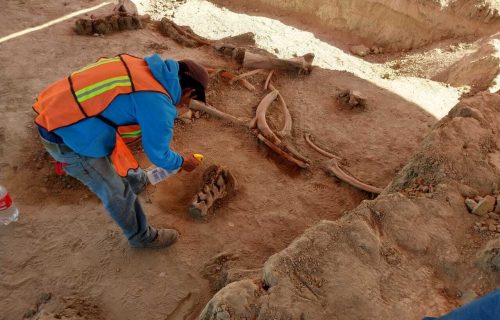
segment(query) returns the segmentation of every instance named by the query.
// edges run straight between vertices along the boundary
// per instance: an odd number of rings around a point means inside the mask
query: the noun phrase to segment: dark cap
[[[205,68],[201,65],[188,59],[178,61],[179,65],[179,76],[181,87],[182,89],[187,88],[191,88],[195,89],[195,93],[193,94],[193,98],[205,102],[205,91],[208,85],[209,76]]]

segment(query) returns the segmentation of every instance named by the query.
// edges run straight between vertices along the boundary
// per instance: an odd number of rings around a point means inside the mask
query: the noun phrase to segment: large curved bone
[[[305,139],[308,144],[308,145],[321,154],[329,158],[334,158],[338,160],[341,160],[341,157],[335,155],[323,149],[322,149],[313,143],[311,139],[311,134],[309,133],[305,133],[304,135]]]
[[[310,138],[310,134],[305,134],[305,140],[313,149],[317,151],[323,155],[329,156],[333,156],[330,161],[328,161],[325,167],[326,172],[332,175],[334,175],[341,180],[361,190],[377,194],[380,194],[383,190],[383,189],[366,184],[362,182],[348,174],[339,167],[338,162],[338,157],[322,149],[313,143]]]
[[[330,174],[334,175],[341,180],[359,189],[376,194],[380,194],[383,190],[383,189],[373,186],[366,184],[351,176],[346,173],[340,168],[338,164],[338,160],[333,158],[327,164],[325,170]]]
[[[257,127],[264,137],[265,137],[273,143],[284,152],[299,160],[304,163],[308,163],[311,161],[302,155],[294,148],[289,146],[280,139],[278,137],[270,128],[268,124],[266,119],[266,115],[267,111],[272,103],[276,98],[280,96],[279,91],[274,88],[274,86],[270,85],[272,91],[265,96],[257,108],[255,117],[250,123],[250,127],[253,128]],[[287,134],[287,130],[291,130],[291,117],[286,106],[284,99],[282,102],[285,108],[285,125],[283,131]]]
[[[270,128],[266,120],[266,113],[273,101],[277,98],[279,94],[277,90],[273,90],[265,96],[259,104],[257,108],[256,113],[255,120],[253,121],[261,133],[268,139],[277,144],[281,144],[281,141],[274,133]]]
[[[281,137],[289,136],[291,132],[292,128],[292,118],[286,103],[283,97],[277,89],[270,83],[268,85],[271,90],[275,90],[278,91],[278,98],[280,102],[281,109],[284,115],[284,122],[283,127],[281,131],[277,132],[277,134]]]

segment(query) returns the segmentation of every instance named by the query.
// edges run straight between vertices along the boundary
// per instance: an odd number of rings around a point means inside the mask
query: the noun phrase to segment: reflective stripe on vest
[[[51,85],[40,94],[33,108],[38,113],[35,122],[49,131],[74,124],[88,117],[97,116],[107,108],[118,95],[141,91],[163,92],[173,102],[171,97],[165,89],[154,77],[147,64],[143,59],[124,54],[110,58],[103,58],[74,72],[66,79],[60,80]]]

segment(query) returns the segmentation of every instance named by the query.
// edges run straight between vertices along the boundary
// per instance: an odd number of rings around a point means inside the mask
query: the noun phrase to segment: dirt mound
[[[481,91],[487,90],[492,87],[499,86],[495,91],[500,89],[500,83],[494,83],[500,72],[500,34],[495,35],[479,41],[479,48],[474,52],[464,57],[455,63],[446,70],[434,77],[433,80],[444,82],[458,87],[459,86],[467,85],[471,87],[471,93],[474,94]]]
[[[361,205],[336,222],[324,221],[311,228],[284,250],[270,257],[264,265],[262,277],[234,282],[217,293],[204,309],[199,319],[237,319],[241,318],[272,319],[419,319],[426,315],[439,315],[459,304],[458,298],[468,292],[482,294],[494,288],[500,279],[496,263],[498,259],[499,243],[492,234],[479,234],[472,229],[476,217],[469,214],[464,204],[464,197],[490,194],[498,190],[500,183],[500,116],[500,95],[481,93],[458,104],[445,118],[440,121],[423,141],[418,152],[377,199],[370,201],[363,201]]]
[[[345,32],[353,33],[366,41],[365,45],[377,45],[390,50],[395,50],[416,48],[438,40],[466,36],[489,35],[500,29],[499,3],[494,0],[485,1],[479,0],[452,0],[405,1],[373,0],[369,1],[359,0],[343,0],[327,1],[323,0],[303,1],[289,1],[283,0],[246,2],[226,0],[219,0],[213,2],[226,6],[244,7],[246,12],[255,11],[270,13],[276,16],[295,16],[307,24],[332,28]]]

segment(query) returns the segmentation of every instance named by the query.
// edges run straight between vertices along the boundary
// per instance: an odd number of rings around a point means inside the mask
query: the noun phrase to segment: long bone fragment
[[[211,76],[213,76],[217,74],[220,74],[224,79],[228,80],[231,84],[237,81],[241,85],[250,91],[254,91],[257,89],[251,83],[246,80],[246,79],[242,78],[235,80],[234,80],[237,76],[230,72],[222,69],[215,69],[207,68],[207,70]]]
[[[287,59],[281,59],[262,55],[253,53],[247,50],[244,55],[243,62],[243,67],[250,69],[278,69],[292,71],[296,71],[300,74],[303,73],[308,74],[312,69],[312,63],[314,59],[314,54],[312,53],[305,54],[304,56]]]
[[[193,110],[198,111],[204,112],[219,119],[227,121],[241,126],[250,127],[250,119],[243,118],[239,118],[223,112],[209,105],[193,99],[192,98],[189,104],[189,108]]]
[[[295,164],[299,167],[302,168],[309,168],[309,164],[301,160],[297,159],[288,153],[283,150],[275,144],[269,140],[261,134],[257,134],[257,138],[278,154],[285,159]]]
[[[237,81],[244,79],[244,78],[252,75],[257,74],[265,70],[261,69],[256,69],[251,71],[250,71],[236,76],[232,79],[229,81],[231,85],[232,84]]]
[[[380,194],[383,190],[383,189],[373,186],[364,183],[360,181],[352,176],[348,174],[339,167],[338,162],[339,157],[335,156],[332,154],[322,149],[313,143],[310,138],[310,134],[305,134],[305,140],[313,149],[324,155],[332,158],[327,162],[325,169],[328,174],[334,175],[341,180],[351,185],[352,186],[361,190],[377,194]]]
[[[274,73],[274,70],[271,70],[268,75],[265,82],[264,86],[264,90],[267,90],[270,83],[272,77]]]

